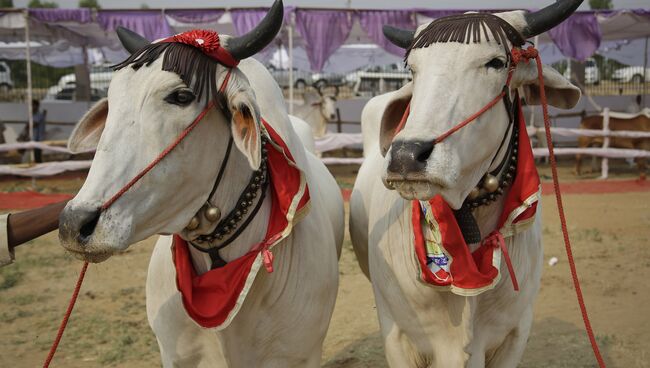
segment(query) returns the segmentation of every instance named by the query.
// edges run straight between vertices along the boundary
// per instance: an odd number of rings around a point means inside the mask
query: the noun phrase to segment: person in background
[[[40,102],[35,99],[32,102],[32,109],[34,128],[34,141],[40,142],[45,140],[46,120],[46,111],[40,111]],[[35,161],[39,163],[42,162],[42,151],[39,149],[35,149],[34,152]]]
[[[626,112],[633,114],[637,114],[637,113],[641,112],[642,108],[641,103],[642,105],[642,97],[641,95],[637,95],[633,101],[628,107],[627,106]]]
[[[59,228],[59,216],[69,200],[64,201],[40,208],[17,213],[0,215],[0,267],[13,263],[15,256],[15,247],[55,230]]]

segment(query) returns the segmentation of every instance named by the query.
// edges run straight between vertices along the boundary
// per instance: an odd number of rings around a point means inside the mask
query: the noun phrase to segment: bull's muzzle
[[[396,180],[408,180],[412,179],[419,180],[423,175],[427,165],[427,162],[434,149],[434,141],[416,141],[410,140],[408,141],[394,141],[391,146],[390,161],[388,167],[388,176]]]
[[[94,232],[100,217],[101,213],[98,207],[87,205],[77,205],[70,203],[65,208],[61,214],[59,220],[59,236],[62,243],[69,250],[80,252],[84,252],[86,247]]]

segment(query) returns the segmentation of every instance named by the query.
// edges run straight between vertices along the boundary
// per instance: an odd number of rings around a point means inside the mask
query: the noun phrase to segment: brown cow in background
[[[646,113],[641,113],[630,119],[625,119],[617,118],[610,116],[609,129],[612,131],[635,131],[650,132],[650,117],[646,108]],[[619,148],[641,150],[650,150],[650,138],[639,138],[611,137],[609,146],[613,148]],[[603,116],[599,115],[589,116],[583,119],[580,125],[580,129],[584,129],[603,130]],[[600,136],[594,137],[580,136],[578,139],[578,148],[598,147],[602,147],[605,138]],[[639,172],[640,178],[645,178],[645,157],[635,158]],[[576,164],[575,171],[576,175],[581,175],[582,154],[576,155]]]

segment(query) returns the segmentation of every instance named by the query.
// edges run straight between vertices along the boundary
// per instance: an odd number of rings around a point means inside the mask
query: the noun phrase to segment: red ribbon
[[[484,239],[482,243],[490,245],[494,247],[499,247],[504,257],[511,279],[513,286],[515,291],[519,291],[518,283],[511,260],[509,256],[503,235],[497,230],[494,230],[489,236]]]
[[[221,46],[220,41],[220,37],[217,32],[210,30],[193,30],[169,37],[159,42],[168,43],[174,42],[186,44],[196,48],[209,57],[225,66],[232,68],[236,67],[238,65],[239,61],[232,56],[228,50]]]

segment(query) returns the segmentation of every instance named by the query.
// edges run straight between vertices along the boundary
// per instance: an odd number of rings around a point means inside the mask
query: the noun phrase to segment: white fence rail
[[[650,132],[630,131],[609,131],[609,109],[603,109],[603,130],[596,130],[561,128],[551,128],[551,133],[557,136],[572,137],[570,136],[605,137],[603,148],[555,148],[556,155],[575,155],[580,154],[599,157],[603,158],[602,169],[602,178],[608,178],[608,158],[643,158],[650,157],[650,151],[642,150],[609,148],[611,137],[634,138],[650,138]],[[33,177],[39,177],[55,175],[67,171],[80,170],[89,168],[91,161],[64,161],[38,164],[32,166],[20,165],[0,165],[0,175],[11,175]],[[332,133],[315,140],[315,147],[317,152],[327,152],[353,146],[358,146],[362,144],[362,133]],[[37,149],[54,152],[72,154],[67,148],[39,142],[24,142],[8,144],[0,144],[0,152]],[[324,164],[362,164],[363,157],[322,157]],[[549,155],[547,148],[533,148],[534,157],[545,157]],[[531,137],[544,132],[544,128],[528,127],[527,132]]]

